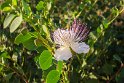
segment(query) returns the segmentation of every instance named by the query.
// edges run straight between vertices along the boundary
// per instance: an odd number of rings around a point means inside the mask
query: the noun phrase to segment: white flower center
[[[55,43],[60,45],[63,46],[70,47],[73,42],[74,44],[74,39],[75,33],[73,31],[65,30],[63,30],[59,29],[55,31],[53,37],[54,35],[53,39],[54,38]]]

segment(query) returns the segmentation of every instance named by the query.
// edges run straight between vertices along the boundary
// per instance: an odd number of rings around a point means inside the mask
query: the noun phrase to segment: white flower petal
[[[67,60],[72,57],[72,54],[69,47],[60,47],[59,49],[55,50],[55,52],[54,56],[58,62],[60,59],[62,61],[63,60]]]
[[[72,43],[71,46],[72,50],[79,54],[82,53],[87,53],[90,49],[88,45],[83,42],[81,43],[75,42],[77,43]]]
[[[61,29],[58,29],[54,31],[53,36],[54,42],[57,44],[64,45],[63,36],[61,32]]]

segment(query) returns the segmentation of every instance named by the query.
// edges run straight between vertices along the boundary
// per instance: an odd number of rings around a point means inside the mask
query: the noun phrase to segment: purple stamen
[[[82,23],[78,20],[75,19],[73,23],[72,22],[71,30],[75,33],[74,40],[77,41],[82,41],[83,39],[83,42],[88,35],[89,31],[89,29],[88,29],[86,24]]]

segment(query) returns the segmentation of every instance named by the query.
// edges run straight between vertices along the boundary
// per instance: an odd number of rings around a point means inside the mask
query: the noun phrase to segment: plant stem
[[[29,19],[25,18],[27,22],[28,21],[34,29],[36,31],[37,31],[37,33],[38,33],[38,37],[42,42],[47,49],[51,52],[52,52],[52,49],[48,43],[48,41],[41,36],[39,32],[39,31],[36,30],[38,29],[35,27],[35,26]]]
[[[19,73],[14,69],[2,63],[0,63],[0,65],[4,66],[4,67],[8,68],[14,72],[20,77],[21,77],[22,80],[26,83],[28,83],[28,80],[24,77],[22,77],[24,76],[19,74],[21,73]]]
[[[107,82],[107,83],[111,83],[109,82],[114,79],[119,73],[122,69],[123,67],[124,69],[124,64],[122,63],[121,62],[121,66],[116,73],[112,76],[110,78]]]
[[[122,8],[122,10],[118,13],[117,14],[108,24],[109,26],[120,14],[121,13],[124,11],[124,8]]]

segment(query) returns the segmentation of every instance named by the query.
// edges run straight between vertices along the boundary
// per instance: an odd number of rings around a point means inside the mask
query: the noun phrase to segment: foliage
[[[18,83],[32,83],[34,82],[39,83],[43,83],[45,82],[50,83],[54,83],[58,82],[63,83],[118,83],[123,83],[124,75],[124,17],[124,0],[70,0],[66,1],[62,0],[42,0],[44,1],[36,0],[2,0],[0,10],[1,8],[0,35],[0,83],[14,83],[15,81]],[[54,43],[52,40],[51,33],[56,29],[60,27],[69,28],[72,22],[75,18],[79,19],[83,22],[87,23],[90,28],[91,26],[89,37],[86,41],[90,46],[90,51],[86,54],[80,54],[71,58],[67,61],[56,61],[53,55],[55,47]]]

